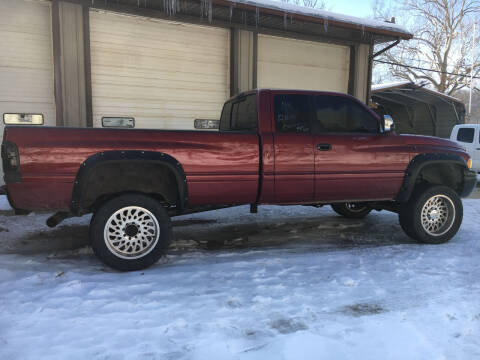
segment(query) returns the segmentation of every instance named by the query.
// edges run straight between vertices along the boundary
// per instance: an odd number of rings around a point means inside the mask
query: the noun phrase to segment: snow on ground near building
[[[87,246],[89,216],[67,220],[56,229],[48,229],[44,224],[47,214],[13,217],[4,197],[0,197],[0,359],[249,359],[480,359],[480,200],[464,200],[465,219],[460,232],[450,243],[438,246],[418,245],[404,235],[394,214],[374,212],[364,220],[348,220],[337,216],[327,207],[320,209],[299,206],[285,207],[260,207],[258,215],[249,214],[246,206],[174,218],[174,229],[177,239],[168,257],[150,269],[128,273],[116,272],[100,264]],[[213,240],[227,240],[225,247],[209,250],[206,243]]]

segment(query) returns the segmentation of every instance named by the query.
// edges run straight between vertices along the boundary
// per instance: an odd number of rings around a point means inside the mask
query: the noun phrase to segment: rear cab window
[[[235,131],[256,132],[258,127],[257,108],[257,94],[250,94],[250,95],[238,97],[226,103],[223,108],[220,123],[220,131]]]
[[[475,130],[474,128],[459,128],[457,135],[457,141],[467,143],[473,143],[474,140]]]

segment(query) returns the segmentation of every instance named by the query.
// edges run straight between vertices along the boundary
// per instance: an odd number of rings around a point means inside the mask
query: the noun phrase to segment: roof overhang
[[[64,0],[64,1],[81,4],[87,7],[168,20],[203,24],[207,26],[216,26],[230,28],[234,27],[264,33],[271,33],[275,35],[292,37],[309,40],[348,44],[365,43],[369,44],[411,39],[413,35],[398,25],[386,22],[354,17],[317,9],[308,8],[271,0],[125,0]]]
[[[411,105],[419,102],[433,105],[441,102],[451,104],[461,109],[465,110],[465,106],[462,101],[454,97],[435,91],[408,81],[385,84],[372,85],[372,97],[376,96],[387,101],[389,99],[395,102],[399,101],[407,105]]]
[[[397,39],[408,40],[413,38],[413,34],[408,31],[401,26],[393,23],[350,16],[319,9],[305,7],[291,4],[280,1],[264,0],[211,0],[215,3],[222,4],[255,11],[258,9],[260,12],[274,15],[283,16],[286,14],[295,18],[328,26],[331,25],[343,28],[356,30],[390,38],[386,41]]]

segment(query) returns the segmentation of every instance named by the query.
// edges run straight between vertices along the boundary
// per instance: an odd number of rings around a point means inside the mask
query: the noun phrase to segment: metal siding
[[[239,80],[239,92],[245,91],[249,90],[253,88],[253,33],[249,31],[238,30],[239,42]]]
[[[61,60],[63,102],[64,100],[63,113],[63,121],[66,126],[86,127],[86,103],[85,80],[84,46],[83,31],[83,10],[81,5],[69,3],[59,2],[60,14],[61,46],[62,55]]]
[[[101,116],[131,116],[135,118],[136,127],[145,128],[180,129],[193,129],[194,119],[219,119],[224,101],[229,97],[230,35],[227,29],[215,28],[94,11],[90,12],[90,39],[91,53],[93,120],[94,126],[101,126]]]
[[[437,136],[449,139],[453,128],[457,123],[457,119],[455,111],[453,104],[449,104],[441,100],[431,107],[435,109],[435,113],[437,122]]]
[[[0,47],[2,54],[0,61],[0,143],[3,137],[3,113],[43,113],[45,125],[56,125],[53,80],[53,71],[52,48],[51,15],[50,3],[37,1],[0,0]],[[0,168],[0,183],[3,183],[3,174]]]
[[[348,46],[344,46],[277,37],[266,35],[258,35],[258,73],[257,77],[258,87],[265,88],[286,88],[310,90],[334,91],[348,93],[350,50]]]
[[[365,103],[367,95],[367,89],[366,85],[368,82],[369,45],[363,44],[358,44],[357,48],[355,72],[355,88],[354,95],[361,101]]]
[[[411,106],[413,108],[415,117],[414,122],[414,127],[417,134],[421,134],[425,135],[436,136],[435,127],[427,104],[422,103],[418,103]]]

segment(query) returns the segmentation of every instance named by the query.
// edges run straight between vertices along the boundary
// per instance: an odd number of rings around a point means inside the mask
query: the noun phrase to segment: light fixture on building
[[[105,127],[129,128],[134,128],[135,126],[135,119],[132,117],[102,117],[102,126]]]
[[[42,114],[37,114],[17,113],[4,113],[3,118],[4,124],[9,125],[43,125],[44,121]]]
[[[194,121],[194,125],[195,129],[219,129],[219,120],[201,119],[195,119]]]

